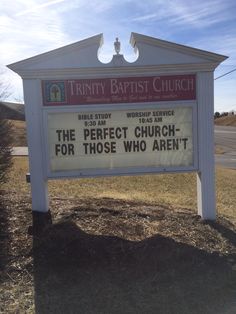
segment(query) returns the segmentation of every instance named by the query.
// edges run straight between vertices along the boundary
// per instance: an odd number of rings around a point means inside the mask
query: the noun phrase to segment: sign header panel
[[[149,168],[153,167],[165,169],[177,167],[194,167],[192,121],[192,106],[187,107],[175,107],[152,109],[119,110],[72,112],[55,113],[51,112],[47,113],[48,133],[49,166],[51,173],[70,171],[80,171],[91,170],[106,169],[110,170],[122,168],[130,169],[144,167]]]
[[[43,99],[43,106],[49,106],[83,105],[96,104],[109,104],[130,103],[149,102],[166,101],[189,100],[196,100],[196,75],[170,75],[168,76],[134,77],[112,78],[84,79],[53,80],[47,81],[42,81]]]

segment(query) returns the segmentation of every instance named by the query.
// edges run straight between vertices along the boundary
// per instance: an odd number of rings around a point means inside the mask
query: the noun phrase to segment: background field
[[[236,115],[232,115],[228,116],[225,116],[215,119],[215,123],[216,125],[229,126],[236,126]]]
[[[26,125],[25,121],[13,120],[8,120],[11,122],[13,131],[13,140],[14,138],[13,146],[27,146],[26,131]]]

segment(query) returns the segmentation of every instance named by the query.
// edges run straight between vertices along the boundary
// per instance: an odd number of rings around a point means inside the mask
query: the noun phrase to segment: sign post
[[[97,57],[97,51],[102,42],[102,35],[98,35],[59,49],[9,65],[9,68],[21,75],[24,87],[31,179],[32,208],[35,213],[48,213],[47,180],[57,178],[132,175],[151,173],[184,172],[197,172],[198,212],[203,219],[214,220],[216,216],[214,178],[214,144],[213,121],[214,111],[213,88],[213,71],[227,57],[138,34],[131,33],[131,44],[139,53],[139,58],[133,63],[127,63],[120,53],[120,44],[117,38],[115,43],[116,53],[109,64],[102,64]]]

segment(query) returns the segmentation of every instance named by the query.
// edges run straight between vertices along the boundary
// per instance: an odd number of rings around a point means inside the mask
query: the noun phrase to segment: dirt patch
[[[163,313],[236,313],[235,293],[236,281],[236,242],[235,225],[223,217],[219,217],[215,223],[204,222],[190,210],[181,208],[173,208],[146,203],[108,198],[67,198],[53,197],[51,203],[53,222],[39,238],[28,235],[27,230],[31,223],[31,201],[29,195],[24,193],[20,194],[7,192],[1,194],[0,226],[0,258],[0,313]]]

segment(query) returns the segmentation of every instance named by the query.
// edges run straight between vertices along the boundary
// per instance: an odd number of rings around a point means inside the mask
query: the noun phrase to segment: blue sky
[[[32,0],[0,0],[0,69],[1,81],[11,84],[13,93],[10,100],[22,99],[22,86],[21,79],[15,74],[6,68],[5,65],[75,42],[100,33],[104,34],[104,44],[101,50],[100,59],[105,62],[112,58],[113,52],[113,44],[115,37],[119,37],[122,47],[121,52],[129,62],[134,60],[135,56],[129,43],[130,33],[135,32],[169,41],[230,56],[215,70],[215,78],[236,68],[236,0],[230,0],[140,0]],[[225,111],[236,110],[236,71],[215,81],[215,111]]]

